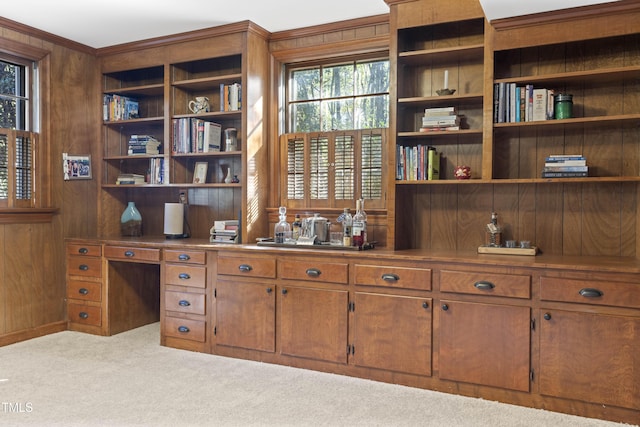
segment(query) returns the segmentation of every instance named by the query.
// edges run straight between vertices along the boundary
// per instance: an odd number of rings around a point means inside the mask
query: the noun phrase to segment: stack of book
[[[441,153],[437,152],[436,148],[419,144],[416,146],[397,146],[397,150],[396,157],[397,165],[396,180],[436,180],[440,179],[440,167]]]
[[[242,94],[241,85],[238,83],[231,84],[220,84],[220,111],[236,111],[241,109],[242,105]]]
[[[215,220],[213,226],[210,230],[210,242],[221,243],[238,243],[238,234],[239,224],[238,220]]]
[[[134,119],[139,117],[139,104],[136,99],[119,95],[111,94],[105,94],[103,97],[103,121],[113,121]]]
[[[160,154],[160,150],[161,142],[154,137],[149,135],[131,135],[130,139],[128,143],[128,155],[155,155]]]
[[[531,84],[520,86],[515,83],[508,83],[503,82],[494,84],[494,123],[524,122],[549,120],[554,118],[554,90],[543,88],[536,88]]]
[[[448,107],[426,108],[425,111],[420,129],[421,132],[440,131],[451,131],[460,130],[461,117],[457,113],[456,107]]]
[[[588,177],[588,168],[585,157],[581,155],[572,155],[551,155],[545,159],[545,165],[542,172],[542,177],[545,178],[580,177]]]
[[[195,118],[181,118],[172,120],[172,129],[173,153],[200,153],[217,151],[221,151],[221,140],[222,128],[220,124]]]
[[[121,174],[117,177],[116,184],[119,185],[145,184],[145,179],[144,175],[134,174]]]
[[[149,184],[164,184],[165,171],[164,169],[165,165],[164,158],[160,157],[150,158],[149,173]]]

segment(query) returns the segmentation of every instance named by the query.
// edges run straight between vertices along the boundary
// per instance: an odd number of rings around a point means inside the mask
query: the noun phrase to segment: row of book
[[[161,153],[161,148],[162,144],[154,137],[150,135],[137,135],[133,134],[135,135],[131,135],[128,144],[128,155],[156,155]]]
[[[235,83],[231,84],[220,84],[220,111],[236,111],[241,109],[242,105],[242,91],[240,83]]]
[[[462,116],[458,115],[456,107],[450,106],[452,107],[442,107],[426,108],[419,131],[423,132],[438,131],[453,131],[461,129],[461,122]]]
[[[494,84],[494,123],[505,123],[539,121],[554,119],[554,89],[536,88],[531,84],[520,86],[515,83],[509,83],[502,82]]]
[[[545,158],[545,164],[542,173],[542,178],[582,177],[588,177],[588,167],[586,158],[581,155],[576,155],[568,154],[566,155],[551,155]]]
[[[239,220],[215,220],[213,225],[210,231],[210,242],[221,243],[238,243]]]
[[[139,104],[136,99],[124,96],[113,94],[105,94],[103,97],[103,121],[115,121],[139,118]]]
[[[127,185],[150,184],[165,184],[165,162],[163,157],[149,159],[149,167],[147,172],[148,176],[132,173],[120,173],[116,179],[116,185]]]
[[[420,144],[416,146],[397,146],[396,161],[397,165],[396,180],[438,180],[440,177],[440,168],[441,154],[433,147]]]
[[[181,118],[172,120],[172,139],[173,143],[172,150],[175,153],[200,153],[216,151],[221,151],[222,132],[222,128],[220,124],[195,118]]]

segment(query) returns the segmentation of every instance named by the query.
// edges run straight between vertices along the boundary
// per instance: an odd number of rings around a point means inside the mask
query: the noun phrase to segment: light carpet
[[[197,353],[159,346],[159,324],[155,323],[110,337],[101,337],[69,331],[61,332],[0,348],[0,425],[75,426],[419,426],[597,427],[613,427],[621,424],[430,391],[331,374]]]

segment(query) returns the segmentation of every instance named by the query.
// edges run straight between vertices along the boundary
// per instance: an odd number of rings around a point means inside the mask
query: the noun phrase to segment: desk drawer
[[[431,290],[431,270],[429,269],[388,266],[355,265],[355,285],[364,285],[386,287],[408,289],[427,290]]]
[[[168,262],[178,263],[197,264],[206,264],[206,252],[202,251],[191,251],[169,250],[164,250],[164,260]]]
[[[185,292],[166,291],[164,301],[164,310],[202,315],[205,315],[205,295]]]
[[[106,258],[118,260],[137,262],[152,262],[159,263],[160,259],[160,249],[148,248],[125,247],[121,246],[105,246],[104,251]]]
[[[278,278],[287,279],[324,282],[346,284],[348,283],[348,263],[343,263],[329,262],[310,259],[289,259],[278,261]]]
[[[517,298],[530,298],[531,292],[531,277],[527,275],[498,274],[479,272],[464,272],[443,270],[440,274],[440,290],[444,292],[451,292],[468,294],[487,295]]]
[[[165,319],[165,335],[167,336],[201,342],[205,342],[205,331],[206,323],[203,321],[198,321],[194,320],[170,317],[166,316]]]
[[[66,250],[68,255],[78,255],[85,256],[100,257],[102,254],[102,249],[101,245],[97,244],[67,244]]]
[[[67,269],[69,275],[99,278],[102,278],[102,259],[100,258],[90,257],[78,255],[69,255]]]
[[[165,264],[165,283],[168,284],[201,288],[206,288],[206,267],[202,266],[181,265],[171,264]]]
[[[70,322],[81,324],[96,326],[101,326],[101,308],[98,306],[93,306],[81,304],[73,303],[68,303],[68,318]]]
[[[636,308],[640,308],[640,284],[634,283],[618,282],[614,282],[599,280],[583,280],[549,277],[540,277],[540,300],[588,304],[603,305]]]
[[[217,268],[218,274],[242,276],[245,277],[252,277],[275,278],[276,272],[276,262],[275,257],[266,258],[247,256],[234,256],[219,254],[217,262]]]
[[[92,301],[101,302],[101,284],[97,282],[89,282],[70,279],[67,286],[67,297],[71,299],[76,299],[88,301]]]

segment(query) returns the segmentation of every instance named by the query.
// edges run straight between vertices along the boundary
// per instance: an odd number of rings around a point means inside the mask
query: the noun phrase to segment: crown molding
[[[71,49],[93,55],[97,54],[95,49],[91,47],[68,39],[18,22],[2,17],[0,17],[0,26],[4,28],[25,34],[28,36],[38,38],[51,43]]]

